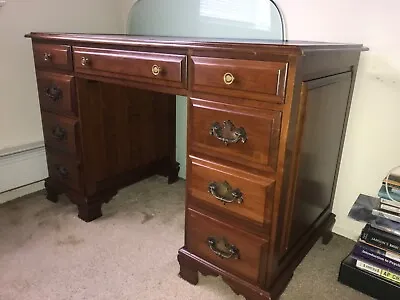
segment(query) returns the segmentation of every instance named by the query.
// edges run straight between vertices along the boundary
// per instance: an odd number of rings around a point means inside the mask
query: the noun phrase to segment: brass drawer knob
[[[85,57],[82,57],[81,60],[81,65],[84,66],[89,66],[90,64],[90,62],[89,58]]]
[[[161,67],[157,65],[153,65],[151,70],[153,75],[156,76],[157,76],[161,73],[162,69]]]
[[[212,182],[209,184],[208,189],[209,193],[215,198],[220,201],[225,205],[227,203],[232,203],[237,202],[235,203],[241,204],[243,201],[243,193],[238,189],[233,189],[227,181],[221,182],[223,183]]]
[[[236,246],[229,243],[223,238],[222,239],[218,239],[214,237],[208,237],[207,242],[210,249],[219,257],[223,259],[239,259],[239,250]]]
[[[225,84],[227,85],[231,85],[234,81],[235,79],[232,73],[227,72],[227,73],[224,74],[223,79]]]
[[[52,57],[51,53],[44,53],[43,58],[45,62],[50,62],[52,58]]]
[[[224,121],[222,125],[218,122],[214,122],[211,126],[209,133],[209,134],[214,136],[219,140],[220,140],[225,143],[225,145],[236,143],[240,141],[244,144],[247,140],[247,135],[245,130],[243,127],[237,128],[235,126],[232,121],[228,120]]]
[[[52,129],[52,134],[58,141],[62,141],[66,139],[67,137],[67,133],[65,129],[58,125]]]

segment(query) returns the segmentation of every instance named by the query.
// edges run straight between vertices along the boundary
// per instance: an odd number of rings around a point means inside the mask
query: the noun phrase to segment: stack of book
[[[366,224],[362,231],[358,241],[349,256],[344,259],[341,265],[339,276],[339,281],[371,296],[378,299],[400,299],[400,193],[400,178],[391,176],[388,180],[384,179],[381,187],[378,193],[379,198],[371,208],[372,221]],[[364,200],[369,205],[363,205],[364,211],[373,201]],[[358,200],[355,205],[360,212],[360,204],[362,200]]]

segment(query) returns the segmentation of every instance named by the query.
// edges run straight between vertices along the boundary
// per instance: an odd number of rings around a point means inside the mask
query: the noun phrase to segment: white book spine
[[[380,208],[384,210],[390,211],[398,214],[400,213],[400,208],[395,207],[390,205],[382,204],[381,204]]]
[[[388,219],[389,220],[400,223],[400,216],[387,212],[382,211],[377,209],[373,209],[372,212],[373,215]]]
[[[381,205],[382,204],[383,204],[391,206],[398,208],[400,208],[400,201],[396,201],[390,200],[384,198],[380,198]]]

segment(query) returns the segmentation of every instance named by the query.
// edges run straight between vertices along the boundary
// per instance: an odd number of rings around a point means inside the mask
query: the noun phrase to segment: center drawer
[[[104,49],[81,47],[73,47],[74,68],[76,72],[91,74],[95,75],[110,76],[111,73],[113,77],[125,78],[128,76],[130,80],[134,80],[156,84],[161,84],[176,87],[185,87],[186,83],[186,55],[170,54],[150,52],[131,51],[108,49]]]
[[[279,141],[281,118],[281,111],[260,110],[228,104],[199,99],[190,98],[190,121],[189,146],[191,151],[205,154],[236,163],[270,172],[274,172],[276,168]]]
[[[186,240],[187,250],[218,266],[239,276],[243,276],[255,283],[259,281],[260,270],[259,269],[262,264],[263,259],[267,252],[266,248],[269,241],[257,237],[244,231],[242,231],[232,225],[226,224],[209,217],[191,209],[187,209]]]

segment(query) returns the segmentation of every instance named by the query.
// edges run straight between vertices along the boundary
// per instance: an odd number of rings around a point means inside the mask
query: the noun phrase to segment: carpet
[[[90,223],[86,223],[78,219],[76,206],[70,203],[66,197],[62,196],[57,204],[46,201],[44,191],[14,200],[0,206],[0,300],[53,300],[82,299],[111,300],[138,299],[142,300],[175,299],[239,300],[245,298],[234,294],[220,278],[201,276],[198,286],[193,286],[178,277],[179,267],[176,259],[177,251],[183,244],[185,182],[181,180],[172,185],[167,185],[166,177],[154,176],[121,190],[110,203],[103,205],[103,217]],[[370,298],[337,282],[337,275],[340,262],[351,249],[355,242],[336,235],[328,246],[323,246],[319,240],[296,271],[293,278],[281,299],[342,299],[361,300]]]

